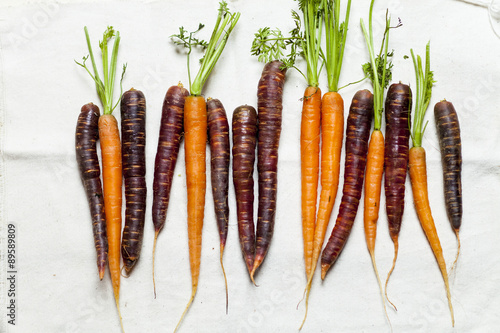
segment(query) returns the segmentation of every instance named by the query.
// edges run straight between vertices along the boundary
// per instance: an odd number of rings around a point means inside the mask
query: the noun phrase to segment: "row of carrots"
[[[305,266],[307,275],[305,323],[313,277],[321,253],[321,275],[322,280],[339,256],[349,236],[363,192],[365,236],[385,307],[387,296],[387,283],[395,266],[398,250],[398,237],[403,214],[406,175],[409,171],[415,205],[420,222],[438,262],[445,283],[453,325],[454,319],[446,265],[428,201],[425,153],[422,143],[424,120],[434,82],[430,64],[430,48],[428,43],[424,68],[421,59],[411,51],[417,77],[414,120],[411,127],[412,92],[408,85],[397,83],[389,86],[384,105],[384,93],[391,80],[392,54],[388,48],[390,30],[401,25],[392,26],[388,14],[379,54],[375,54],[372,24],[373,0],[371,1],[368,30],[360,20],[371,60],[363,66],[366,77],[372,81],[374,91],[360,90],[354,96],[346,119],[344,184],[338,216],[330,238],[321,252],[338,189],[344,126],[344,101],[338,92],[343,54],[346,43],[351,1],[347,1],[345,21],[340,23],[340,0],[307,0],[298,2],[302,16],[293,11],[292,15],[296,28],[286,37],[278,29],[262,28],[255,35],[251,53],[266,63],[259,82],[257,112],[252,106],[244,105],[234,109],[231,129],[222,103],[216,99],[204,100],[202,90],[241,14],[230,12],[225,2],[221,2],[216,23],[209,41],[199,40],[194,34],[204,27],[201,23],[196,31],[190,32],[181,27],[178,34],[171,36],[174,44],[187,48],[189,74],[189,57],[193,48],[201,48],[205,53],[198,73],[186,90],[181,84],[169,88],[164,100],[154,170],[152,216],[155,231],[154,249],[166,219],[174,171],[181,142],[184,138],[187,193],[188,230],[192,291],[189,301],[175,330],[193,302],[198,287],[206,186],[206,142],[210,147],[210,171],[215,213],[220,239],[220,261],[226,285],[226,312],[228,295],[223,263],[223,254],[228,232],[228,195],[231,154],[233,181],[236,196],[238,227],[241,248],[251,281],[255,284],[255,273],[265,259],[273,234],[277,197],[278,150],[281,130],[282,97],[287,69],[295,68],[295,58],[303,56],[307,64],[305,78],[308,86],[304,92],[300,135],[302,215]],[[87,29],[85,31],[89,53],[79,64],[92,76],[103,106],[103,115],[92,102],[83,106],[77,122],[76,137],[76,155],[92,218],[99,276],[103,278],[108,263],[117,307],[119,314],[120,252],[126,274],[130,274],[141,253],[146,205],[145,127],[146,105],[144,94],[134,88],[127,91],[114,104],[113,97],[120,34],[109,26],[99,44],[102,53],[103,81],[99,76]],[[457,115],[451,102],[441,101],[434,107],[442,151],[447,211],[458,239],[462,213],[461,190],[461,141]],[[384,291],[379,277],[374,254],[377,222],[379,214],[382,178],[384,182],[389,229],[395,251],[393,265],[387,277]],[[258,206],[256,229],[254,221],[254,167],[257,154]],[[329,91],[322,96],[318,80],[323,64],[327,72]],[[125,183],[125,223],[122,236],[122,183]],[[120,103],[121,112],[121,138],[116,118],[111,114]],[[102,186],[97,146],[99,139],[102,158]],[[386,140],[380,129],[385,108]],[[110,60],[108,54],[108,42],[114,39]],[[326,53],[322,48],[323,27],[326,38]],[[90,56],[93,72],[84,63]],[[372,118],[375,127],[370,136]],[[410,136],[414,147],[408,148]],[[153,249],[153,283],[155,253]],[[121,79],[127,69],[124,64]],[[229,137],[232,128],[232,146]]]

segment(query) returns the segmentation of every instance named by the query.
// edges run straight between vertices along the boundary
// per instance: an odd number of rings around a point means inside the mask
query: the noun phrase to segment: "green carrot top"
[[[342,65],[345,46],[348,28],[351,0],[348,0],[346,14],[344,22],[340,23],[340,0],[323,0],[324,18],[325,23],[326,45],[326,53],[325,60],[328,82],[329,91],[333,91],[337,92],[339,89],[338,84]]]
[[[323,1],[321,0],[299,0],[299,9],[303,12],[304,32],[304,37],[301,41],[301,43],[303,54],[307,64],[307,78],[308,86],[318,87],[319,83],[318,80],[320,69],[318,65],[322,51],[321,50],[321,40],[323,21],[322,9]]]
[[[204,85],[215,65],[220,57],[230,35],[240,16],[240,12],[232,13],[230,12],[225,1],[221,1],[219,7],[217,20],[209,42],[195,38],[193,35],[205,26],[201,23],[196,31],[189,32],[182,27],[179,28],[179,34],[170,36],[172,40],[176,45],[180,45],[188,49],[187,58],[187,62],[190,91],[191,96],[200,96]],[[191,79],[189,57],[193,47],[199,47],[206,52],[200,61],[201,65],[197,74],[193,81]]]
[[[430,69],[430,42],[427,42],[426,49],[425,70],[422,66],[422,60],[420,56],[415,57],[413,49],[410,49],[414,65],[416,77],[416,97],[412,136],[412,142],[414,147],[420,147],[422,143],[422,139],[427,123],[423,125],[424,118],[432,95],[432,87],[435,82],[433,78],[433,73]]]
[[[120,100],[122,91],[121,84],[126,68],[126,63],[123,67],[120,83],[120,96],[115,104],[113,104],[113,94],[117,62],[117,58],[120,39],[120,35],[119,32],[114,30],[112,26],[108,26],[103,35],[103,40],[98,43],[102,53],[102,60],[104,83],[100,78],[91,45],[87,27],[84,27],[89,54],[89,55],[83,57],[82,63],[75,61],[75,62],[86,70],[95,82],[97,93],[103,105],[103,114],[111,114],[118,104]],[[113,37],[115,38],[110,61],[108,58],[108,41]],[[90,55],[94,74],[92,74],[86,64],[86,61]]]
[[[366,76],[368,76],[372,83],[374,91],[374,130],[380,130],[382,121],[382,116],[384,109],[384,90],[388,85],[392,77],[392,62],[387,60],[393,56],[393,51],[388,52],[389,32],[390,28],[397,28],[402,25],[400,21],[397,26],[393,27],[390,26],[390,18],[386,10],[385,28],[379,54],[375,56],[373,37],[373,32],[372,21],[374,0],[371,1],[369,16],[369,34],[366,29],[363,21],[361,18],[360,23],[367,45],[370,57],[370,61],[362,66]]]

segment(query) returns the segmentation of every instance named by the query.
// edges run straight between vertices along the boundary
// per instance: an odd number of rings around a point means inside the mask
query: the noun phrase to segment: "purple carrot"
[[[167,211],[174,172],[183,132],[184,108],[185,97],[189,96],[189,91],[180,84],[169,88],[164,99],[161,118],[158,145],[155,163],[153,186],[153,197],[152,218],[155,230],[153,250],[153,279],[155,298],[156,296],[154,273],[154,264],[156,244],[158,236],[165,224]]]
[[[255,254],[253,266],[250,276],[255,285],[254,276],[255,272],[265,259],[273,235],[276,211],[277,189],[278,151],[281,130],[282,114],[282,102],[283,88],[285,80],[286,69],[281,61],[276,60],[270,62],[265,65],[258,85],[258,131],[257,160],[259,191],[258,215],[256,237]]]
[[[144,94],[140,91],[133,88],[123,94],[121,101],[121,122],[122,144],[122,166],[125,189],[126,210],[125,211],[125,224],[122,237],[121,250],[126,274],[129,275],[139,259],[143,240],[147,190],[145,178],[146,171],[145,156],[146,132],[145,134],[146,104]]]
[[[387,285],[390,277],[395,267],[398,253],[398,238],[400,230],[404,208],[405,186],[407,175],[409,152],[410,124],[410,118],[412,99],[412,93],[410,87],[405,84],[399,83],[390,85],[387,94],[385,107],[386,127],[386,134],[384,163],[385,165],[385,180],[384,185],[386,200],[386,209],[390,235],[394,245],[394,257],[392,266],[388,274],[385,285],[385,293],[387,300]]]
[[[442,161],[444,184],[445,205],[448,216],[457,238],[458,244],[456,258],[451,269],[455,267],[460,251],[460,242],[459,231],[462,220],[462,195],[461,174],[462,164],[460,128],[457,113],[452,103],[444,100],[437,103],[434,108],[435,120],[438,132]]]
[[[96,146],[98,138],[98,122],[100,114],[99,109],[96,105],[90,103],[83,106],[79,115],[77,123],[75,139],[76,157],[81,179],[85,190],[92,219],[93,233],[94,241],[97,254],[97,262],[99,277],[102,280],[104,276],[105,268],[107,264],[108,256],[108,245],[106,227],[106,221],[104,209],[104,203],[102,186],[100,178],[100,166]]]
[[[225,282],[226,298],[226,314],[228,310],[228,295],[227,280],[223,263],[223,254],[226,242],[228,229],[229,208],[228,201],[229,177],[230,153],[229,130],[229,126],[225,110],[221,102],[217,99],[208,99],[207,104],[208,136],[211,155],[211,181],[215,212],[220,239],[220,262]]]
[[[351,231],[354,220],[356,216],[362,191],[367,157],[368,143],[373,112],[373,94],[367,90],[360,90],[354,96],[350,107],[346,129],[346,152],[344,176],[343,194],[336,223],[333,229],[330,237],[323,251],[321,261],[321,267],[322,271],[321,278],[324,279],[327,272],[331,266],[335,263],[343,248]]]
[[[234,110],[232,121],[233,143],[232,153],[233,155],[233,181],[235,189],[237,210],[237,214],[239,237],[242,252],[249,274],[250,274],[253,267],[255,248],[254,211],[254,178],[253,178],[255,159],[255,154],[257,139],[257,114],[255,110],[252,106],[245,105],[239,107]]]

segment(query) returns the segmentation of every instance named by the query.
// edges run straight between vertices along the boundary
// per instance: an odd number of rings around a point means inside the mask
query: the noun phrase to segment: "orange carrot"
[[[371,79],[374,91],[374,130],[371,136],[368,150],[364,190],[364,225],[365,237],[368,249],[379,287],[385,314],[392,328],[387,312],[384,293],[377,267],[375,257],[375,249],[376,231],[380,207],[380,197],[382,185],[382,179],[384,171],[384,155],[385,143],[381,128],[384,109],[384,91],[388,85],[392,75],[391,71],[392,63],[389,58],[393,55],[388,51],[390,24],[390,18],[386,14],[385,29],[382,38],[382,44],[380,48],[380,52],[375,58],[375,49],[373,37],[373,32],[372,17],[374,0],[370,4],[368,32],[365,26],[363,20],[361,20],[361,26],[366,42],[370,59],[368,63],[362,66],[366,75]]]
[[[103,172],[103,181],[104,203],[106,217],[109,253],[109,265],[115,299],[119,299],[120,277],[120,255],[122,192],[122,175],[121,144],[117,120],[112,114],[104,114],[99,119],[99,133],[102,158]]]
[[[320,136],[321,100],[321,91],[318,87],[308,86],[305,91],[303,101],[300,144],[301,148],[301,180],[302,186],[301,190],[302,196],[302,219],[304,250],[304,255],[306,271],[306,275],[309,276],[311,269],[312,263],[313,241],[315,225],[318,182],[319,166]]]
[[[348,0],[345,19],[344,23],[340,22],[339,13],[340,9],[339,2],[323,0],[321,4],[323,8],[323,18],[325,23],[326,43],[326,52],[325,63],[327,74],[329,91],[322,97],[320,122],[321,134],[321,189],[318,210],[313,233],[311,237],[313,242],[312,247],[309,272],[306,265],[307,278],[306,291],[306,310],[300,329],[302,328],[307,317],[308,305],[312,282],[319,258],[338,190],[343,133],[344,129],[343,102],[341,95],[337,93],[346,39],[347,35],[351,1]]]
[[[412,48],[411,53],[415,69],[416,77],[416,105],[414,115],[412,138],[413,147],[409,150],[409,171],[413,195],[415,206],[419,220],[433,252],[444,280],[453,327],[454,325],[454,314],[451,299],[447,270],[442,249],[432,215],[429,203],[427,182],[426,159],[425,149],[422,146],[422,139],[425,128],[423,124],[426,111],[430,102],[433,83],[433,73],[430,69],[430,42],[426,47],[426,56],[425,69],[422,68],[422,61],[420,56],[415,57]]]
[[[364,189],[364,225],[365,237],[368,249],[376,275],[377,280],[382,298],[386,315],[385,299],[375,259],[375,243],[380,204],[380,199],[382,179],[384,168],[384,138],[380,130],[374,130],[371,136],[368,150]]]
[[[113,92],[117,63],[116,63],[120,39],[119,32],[115,32],[111,26],[103,33],[103,39],[99,44],[102,54],[104,82],[100,79],[91,46],[88,32],[86,26],[85,31],[89,52],[89,56],[83,58],[83,63],[76,63],[86,69],[95,82],[98,95],[103,105],[103,114],[99,119],[98,127],[102,159],[102,163],[104,206],[106,217],[106,223],[109,251],[109,266],[115,300],[122,330],[123,326],[119,305],[120,273],[121,221],[122,201],[122,163],[120,135],[116,118],[111,114],[119,103],[113,104]],[[108,41],[115,36],[110,63],[108,57]],[[90,55],[94,73],[93,76],[85,63]],[[126,67],[123,66],[122,79]]]
[[[178,329],[184,317],[193,301],[197,291],[200,268],[202,233],[204,215],[206,184],[206,159],[207,129],[208,123],[206,101],[201,95],[203,86],[225,47],[228,37],[239,19],[240,13],[230,13],[225,2],[221,2],[215,27],[210,40],[208,43],[195,38],[191,38],[194,32],[190,33],[188,42],[185,35],[186,31],[182,26],[179,34],[172,36],[175,44],[189,48],[188,58],[192,47],[199,46],[207,49],[201,63],[198,74],[192,82],[189,74],[190,90],[190,96],[186,97],[184,108],[185,163],[186,167],[188,235],[188,239],[192,288],[191,296],[174,331]],[[204,26],[200,24],[198,31]]]
[[[319,1],[305,1],[300,6],[303,15],[304,29],[304,39],[302,43],[303,55],[307,65],[307,73],[306,77],[308,86],[305,91],[303,99],[300,142],[301,156],[301,193],[302,219],[304,250],[304,255],[306,276],[309,276],[312,264],[312,255],[316,213],[319,170],[320,132],[321,106],[321,91],[318,87],[319,83],[319,72],[320,68],[319,63],[321,51],[321,40],[323,20],[322,11],[322,3]]]
[[[191,275],[192,283],[192,294],[184,313],[186,312],[194,299],[197,290],[200,266],[202,231],[204,215],[206,184],[206,153],[207,131],[207,116],[205,99],[200,96],[190,96],[186,98],[184,108],[185,115],[184,119],[185,137],[185,161],[186,171],[187,199],[188,239]]]

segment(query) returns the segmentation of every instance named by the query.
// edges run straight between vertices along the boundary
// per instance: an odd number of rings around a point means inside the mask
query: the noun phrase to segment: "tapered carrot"
[[[344,128],[344,102],[338,91],[338,87],[348,29],[351,0],[348,0],[345,19],[343,23],[340,22],[340,3],[336,1],[322,1],[326,40],[326,50],[325,65],[327,73],[329,91],[323,95],[321,105],[321,189],[316,221],[313,233],[313,243],[311,257],[311,268],[307,274],[306,295],[306,310],[300,329],[302,328],[307,317],[309,299],[313,278],[321,251],[338,190],[342,144]]]
[[[122,195],[122,164],[120,134],[117,121],[112,112],[119,102],[113,105],[113,91],[116,71],[118,50],[120,39],[119,33],[109,26],[103,35],[103,39],[99,44],[102,54],[104,82],[100,79],[90,43],[90,39],[86,26],[85,28],[86,39],[94,71],[93,75],[84,63],[89,57],[83,57],[83,63],[76,63],[86,69],[95,82],[98,95],[103,105],[103,114],[99,119],[98,125],[102,160],[102,164],[104,203],[109,251],[109,266],[115,300],[120,320],[121,327],[123,328],[119,305],[120,273],[120,256]],[[108,57],[108,40],[115,37],[110,64]],[[122,79],[126,67],[123,66]]]
[[[426,56],[425,71],[422,67],[422,62],[420,56],[415,57],[412,49],[411,51],[416,75],[416,85],[417,89],[416,98],[416,104],[414,116],[412,138],[413,147],[409,150],[409,171],[415,206],[419,220],[433,252],[444,280],[453,327],[454,325],[454,314],[452,305],[446,264],[444,258],[442,249],[432,215],[429,203],[428,193],[426,163],[426,155],[422,143],[423,131],[426,129],[423,126],[425,114],[431,98],[432,86],[434,82],[433,78],[433,74],[430,70],[430,44],[428,43],[426,49]]]
[[[251,280],[255,283],[254,277],[255,273],[264,260],[268,251],[273,236],[276,210],[277,192],[278,150],[281,131],[282,111],[282,98],[285,76],[287,69],[282,67],[283,62],[276,60],[265,65],[258,85],[258,128],[257,161],[259,190],[257,227],[256,236],[255,255],[252,270],[250,274]]]
[[[80,176],[86,192],[89,207],[92,219],[94,242],[97,254],[97,262],[99,277],[101,281],[104,277],[105,267],[108,262],[108,243],[106,231],[106,221],[102,186],[100,177],[101,173],[97,151],[98,129],[98,122],[100,115],[99,109],[94,103],[90,103],[83,106],[79,115],[76,129],[75,140],[76,154],[77,162],[79,166]]]
[[[229,126],[225,110],[221,102],[217,99],[209,99],[207,103],[208,131],[208,137],[210,149],[211,179],[214,207],[219,234],[220,244],[220,263],[225,283],[226,299],[226,314],[228,310],[228,287],[226,275],[223,263],[223,255],[228,233],[229,207],[228,201],[229,179],[230,152],[229,133]]]
[[[312,261],[313,243],[316,215],[318,185],[319,169],[320,133],[321,101],[321,91],[318,87],[308,86],[305,91],[303,101],[300,142],[301,150],[301,173],[302,219],[304,250],[304,256],[307,277],[311,271]]]
[[[152,219],[155,231],[153,250],[152,270],[154,291],[155,298],[156,298],[155,277],[154,271],[155,261],[155,253],[158,236],[165,224],[167,211],[169,202],[174,173],[183,132],[184,110],[185,98],[189,95],[189,91],[179,83],[179,85],[171,86],[168,90],[164,98],[160,123],[159,137],[155,162],[153,185],[153,194]]]
[[[381,131],[382,119],[384,108],[384,92],[390,81],[392,64],[389,59],[392,54],[388,52],[390,24],[390,18],[386,14],[385,26],[385,30],[382,37],[382,44],[380,48],[380,52],[376,57],[373,36],[373,30],[372,19],[374,0],[372,0],[370,6],[368,31],[365,27],[364,22],[361,18],[361,26],[367,46],[370,60],[367,64],[363,65],[364,72],[371,80],[374,91],[374,129],[371,136],[368,151],[364,189],[364,225],[365,237],[368,249],[379,287],[381,298],[386,316],[391,326],[387,312],[385,299],[382,285],[378,271],[375,258],[375,245],[378,217],[379,219],[380,201],[380,197],[382,185],[382,179],[384,171],[384,151],[385,145],[383,135]]]
[[[323,22],[321,2],[317,1],[302,1],[300,5],[304,27],[304,38],[301,44],[307,67],[306,77],[308,86],[305,90],[303,98],[300,140],[301,158],[301,201],[305,267],[306,277],[310,274],[312,263],[313,241],[316,215],[319,169],[320,131],[321,101],[321,91],[319,87],[319,63],[321,51],[321,41]]]
[[[453,270],[456,265],[460,252],[460,242],[459,231],[462,220],[462,195],[461,172],[462,165],[461,142],[459,121],[456,110],[451,102],[444,100],[436,104],[434,110],[435,120],[438,131],[442,161],[444,185],[445,203],[448,217],[455,232],[458,244],[456,257],[451,269]]]
[[[104,203],[107,221],[107,229],[109,249],[109,263],[115,297],[117,300],[119,296],[120,278],[120,264],[121,226],[122,190],[122,176],[121,143],[117,120],[112,114],[103,114],[99,120],[99,133],[101,150],[103,167],[103,179]]]
[[[255,154],[257,139],[257,114],[254,108],[247,105],[235,108],[232,120],[233,144],[232,152],[233,158],[233,181],[235,189],[239,237],[242,252],[249,275],[253,267],[253,263],[255,251],[254,202],[254,175]]]
[[[193,300],[197,290],[200,267],[202,232],[204,217],[205,198],[206,188],[206,160],[207,126],[207,116],[205,99],[201,96],[194,96],[190,95],[186,99],[184,108],[185,112],[184,120],[185,138],[184,144],[185,148],[186,185],[187,187],[187,217],[189,256],[192,284],[192,294],[189,302],[188,307]]]
[[[203,87],[217,61],[220,57],[230,35],[240,17],[240,13],[232,13],[227,9],[227,5],[224,1],[220,3],[217,20],[209,42],[205,42],[192,37],[194,32],[187,36],[184,28],[180,27],[180,34],[172,36],[175,44],[188,48],[188,63],[192,47],[199,46],[206,49],[197,75],[192,82],[189,74],[190,90],[190,95],[186,98],[184,108],[185,154],[187,194],[187,209],[188,239],[192,288],[191,296],[181,317],[175,329],[177,331],[196,294],[200,269],[201,247],[205,200],[206,184],[206,162],[207,124],[207,109],[205,99],[201,95]],[[200,24],[198,31],[204,26]]]
[[[323,251],[321,259],[321,276],[323,280],[327,272],[337,259],[343,248],[352,229],[353,223],[357,213],[359,202],[361,196],[367,157],[368,143],[373,112],[373,96],[371,92],[367,90],[360,90],[354,96],[349,111],[346,129],[346,151],[343,192],[337,220],[330,237]]]
[[[144,231],[145,214],[147,189],[145,177],[146,173],[145,156],[146,132],[146,101],[144,95],[141,91],[132,88],[123,94],[121,102],[122,161],[126,203],[125,218],[121,247],[121,251],[125,270],[127,275],[129,275],[139,259],[141,251]]]
[[[385,132],[386,137],[384,162],[385,172],[384,185],[386,201],[386,209],[389,228],[390,236],[394,244],[394,256],[392,266],[387,276],[385,284],[385,295],[390,304],[395,307],[393,303],[388,299],[387,292],[387,287],[389,279],[395,267],[398,254],[398,241],[404,208],[405,186],[407,175],[410,129],[410,116],[412,95],[410,87],[407,84],[397,83],[390,86],[387,93],[385,108],[386,127]]]

